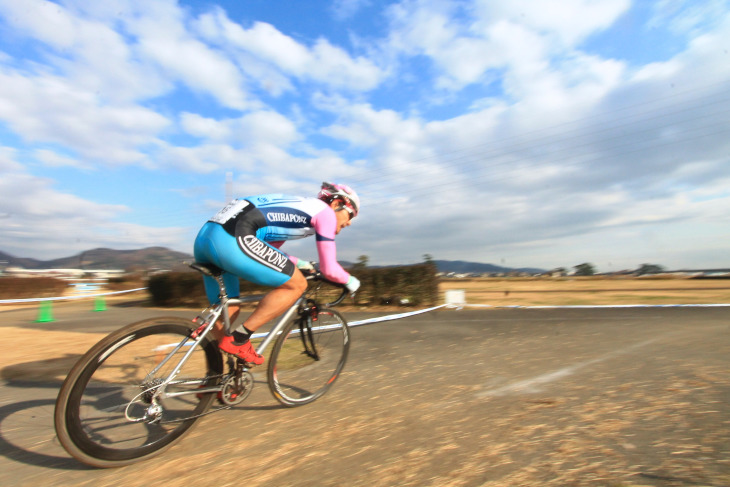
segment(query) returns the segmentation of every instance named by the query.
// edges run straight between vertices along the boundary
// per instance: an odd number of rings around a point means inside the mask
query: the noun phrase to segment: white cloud
[[[189,113],[181,114],[181,126],[187,133],[204,139],[203,144],[195,147],[168,147],[166,159],[178,167],[184,167],[188,170],[207,172],[220,168],[236,168],[242,170],[251,170],[255,164],[265,164],[270,167],[278,167],[285,161],[294,160],[285,150],[302,138],[293,122],[275,111],[262,110],[249,113],[237,118],[225,119],[212,119]]]
[[[56,48],[63,49],[71,48],[74,44],[77,36],[79,24],[61,5],[43,0],[29,0],[22,2],[18,2],[11,0],[0,0],[0,8],[8,19],[12,19],[13,27],[19,30],[25,30],[35,38]]]
[[[628,0],[606,0],[595,2],[580,0],[542,2],[538,5],[525,0],[514,2],[498,2],[486,1],[476,2],[472,9],[465,7],[466,15],[458,17],[460,4],[452,2],[410,1],[398,3],[389,9],[391,28],[389,48],[411,55],[423,54],[432,60],[436,69],[437,86],[449,90],[458,90],[467,85],[482,81],[489,70],[508,69],[507,90],[513,96],[519,96],[515,86],[534,86],[536,81],[548,82],[543,75],[548,71],[551,55],[571,52],[578,42],[592,34],[611,25],[629,6]],[[540,91],[539,84],[532,91]]]
[[[194,91],[210,94],[218,100],[223,106],[240,109],[245,109],[255,104],[248,97],[243,88],[244,81],[239,70],[223,53],[213,49],[191,35],[186,25],[186,14],[179,6],[170,2],[148,2],[143,9],[137,12],[137,16],[127,22],[127,29],[137,37],[137,43],[140,53],[154,62],[168,75],[183,82]]]
[[[51,150],[45,149],[36,149],[34,152],[34,157],[48,167],[73,167],[81,169],[87,169],[91,167],[87,164],[85,164],[77,159],[65,156]]]
[[[238,68],[224,55],[195,38],[187,28],[187,13],[175,1],[137,2],[117,2],[105,8],[83,3],[69,2],[69,7],[42,0],[32,0],[28,2],[3,2],[0,11],[13,20],[11,27],[18,32],[46,43],[56,52],[48,61],[68,75],[79,88],[83,87],[110,100],[131,100],[160,95],[173,89],[175,82],[181,82],[195,92],[209,94],[225,107],[243,109],[257,105],[256,101],[249,98],[244,88],[244,80]]]
[[[647,27],[651,29],[668,28],[673,32],[681,35],[698,36],[709,30],[716,30],[717,22],[727,16],[728,6],[726,0],[659,0],[652,5],[653,17],[647,21]]]
[[[476,15],[478,19],[475,23],[475,28],[481,27],[488,31],[495,18],[514,23],[518,23],[565,48],[571,48],[589,36],[607,28],[620,16],[629,10],[631,4],[630,0],[542,0],[538,2],[531,0],[517,0],[509,2],[496,2],[489,0],[476,0],[475,5]]]
[[[93,214],[99,221],[117,216],[126,207],[119,205],[103,205],[84,200],[71,194],[54,191],[51,186],[52,182],[47,179],[38,178],[25,173],[20,173],[5,174],[2,183],[2,201],[1,205],[6,211],[19,216],[19,223],[26,221],[28,225],[39,223],[43,218],[58,219],[64,221],[82,216],[89,216]]]
[[[249,170],[251,161],[247,154],[233,148],[229,144],[217,143],[209,143],[188,147],[176,146],[163,143],[157,156],[157,162],[163,167],[185,172],[205,174],[214,172],[222,168],[234,168],[244,171]]]
[[[235,138],[253,145],[262,144],[269,144],[284,148],[288,146],[300,138],[296,126],[286,117],[276,112],[268,110],[269,111],[259,111],[246,114],[235,122]]]
[[[439,71],[438,86],[458,88],[478,80],[487,68],[496,67],[500,64],[494,53],[490,52],[488,44],[483,37],[460,35],[460,25],[453,18],[452,9],[445,6],[438,8],[424,2],[404,2],[390,6],[389,13],[391,30],[387,48],[411,56],[422,54],[432,59]]]
[[[147,157],[138,148],[156,142],[156,135],[168,125],[168,121],[162,116],[151,110],[136,105],[107,105],[92,93],[79,88],[64,78],[45,73],[34,75],[0,68],[0,118],[25,140],[33,142],[48,142],[59,143],[85,158],[116,164],[143,163]]]
[[[216,119],[204,117],[194,113],[182,112],[180,121],[182,129],[187,133],[197,137],[201,137],[209,139],[227,139],[231,134],[231,129],[225,121],[220,121]]]
[[[728,56],[727,49],[722,48],[730,41],[730,14],[726,13],[715,20],[718,29],[703,33],[693,38],[689,41],[687,49],[669,60],[651,63],[639,68],[634,77],[636,81],[672,82],[679,88],[688,86],[703,85],[709,80],[726,80]]]
[[[375,88],[384,76],[381,70],[369,59],[362,57],[353,58],[343,49],[322,38],[318,39],[313,46],[307,47],[281,32],[272,25],[262,22],[255,22],[251,28],[247,29],[231,21],[223,10],[218,9],[213,13],[201,16],[198,29],[208,40],[217,42],[225,48],[232,48],[255,58],[261,63],[269,64],[270,68],[301,80],[311,80],[339,89],[365,91]],[[246,71],[247,67],[243,62],[240,68]],[[289,88],[291,86],[280,86],[280,89]]]
[[[96,19],[86,17],[81,13],[72,11],[62,5],[42,0],[31,0],[27,2],[1,2],[0,9],[11,22],[10,26],[16,35],[25,36],[44,42],[51,50],[46,56],[49,64],[58,73],[62,73],[80,90],[85,90],[107,100],[126,102],[136,99],[160,94],[172,86],[160,77],[158,72],[138,58],[123,36],[110,25]]]

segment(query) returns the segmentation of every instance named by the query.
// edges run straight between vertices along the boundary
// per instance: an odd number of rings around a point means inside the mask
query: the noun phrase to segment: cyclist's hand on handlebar
[[[297,262],[296,266],[302,273],[306,275],[313,274],[317,271],[316,270],[313,262],[306,261],[301,259],[300,258]]]
[[[352,294],[354,295],[357,290],[359,289],[360,285],[360,281],[355,277],[351,275],[345,285],[346,289]]]

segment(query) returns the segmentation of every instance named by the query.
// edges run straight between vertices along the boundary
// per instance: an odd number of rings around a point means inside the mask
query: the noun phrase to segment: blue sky
[[[349,183],[362,195],[362,216],[338,237],[339,258],[353,261],[366,254],[374,265],[418,262],[424,256],[548,268],[591,262],[603,272],[653,263],[672,268],[730,267],[730,2],[694,0],[551,0],[533,1],[451,0],[221,1],[125,0],[91,1],[0,0],[0,249],[18,257],[57,258],[98,247],[127,249],[161,245],[190,253],[196,231],[225,201],[228,189],[235,197],[274,191],[313,196],[323,180]],[[290,242],[283,249],[303,258],[315,258],[314,241]]]

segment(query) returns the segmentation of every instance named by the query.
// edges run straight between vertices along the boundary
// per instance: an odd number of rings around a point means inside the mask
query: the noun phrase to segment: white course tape
[[[112,292],[93,294],[89,294],[61,297],[39,298],[16,299],[6,300],[0,300],[0,304],[12,304],[34,302],[63,300],[82,299],[93,297],[113,295],[144,290],[148,288],[144,287],[142,288],[138,288],[127,290]]]
[[[615,305],[533,305],[529,306],[523,305],[509,305],[497,306],[477,304],[447,305],[459,309],[463,307],[488,307],[504,309],[590,309],[613,308],[670,308],[693,307],[730,307],[730,303],[721,303],[719,304],[668,304],[660,305],[637,304]]]
[[[352,327],[376,323],[404,318],[432,311],[436,310],[440,308],[449,307],[450,305],[445,304],[434,307],[410,312],[383,316],[364,320],[348,322],[348,326]],[[327,325],[313,328],[314,331],[326,329],[336,328],[340,325]],[[251,335],[251,338],[255,339],[259,338],[263,338],[267,336],[269,332],[263,332]]]
[[[351,322],[347,322],[350,327],[358,326],[380,322],[393,320],[400,319],[424,313],[436,310],[440,308],[446,307],[451,305],[444,304],[435,307],[409,312],[379,317],[363,320]]]

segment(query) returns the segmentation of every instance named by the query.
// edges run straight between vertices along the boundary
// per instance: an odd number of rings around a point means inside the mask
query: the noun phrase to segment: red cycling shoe
[[[233,355],[243,360],[248,363],[259,365],[263,363],[265,359],[262,355],[256,353],[249,339],[244,344],[235,344],[233,336],[225,336],[219,343],[219,348],[225,352]]]

